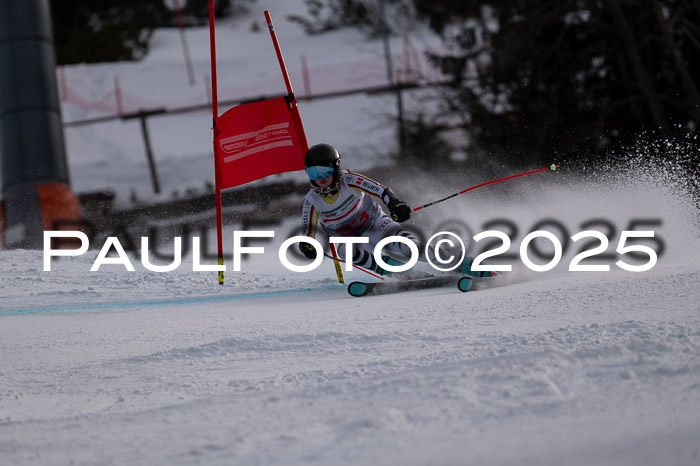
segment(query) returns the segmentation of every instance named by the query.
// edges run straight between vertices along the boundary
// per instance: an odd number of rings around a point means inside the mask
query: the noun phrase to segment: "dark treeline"
[[[426,21],[443,39],[446,52],[430,56],[431,63],[441,71],[446,84],[438,92],[441,107],[435,115],[426,110],[404,116],[404,150],[398,159],[424,167],[435,166],[436,160],[448,160],[451,149],[439,135],[444,126],[463,128],[469,142],[466,163],[482,163],[487,159],[519,166],[546,165],[554,161],[587,163],[630,153],[633,147],[647,149],[647,156],[669,157],[691,172],[700,173],[700,158],[696,136],[700,119],[700,0],[384,0],[389,31],[395,35],[410,33],[405,21]],[[120,0],[51,0],[58,59],[60,64],[137,59],[147,53],[148,39],[155,26],[175,25],[173,14],[160,1]],[[290,16],[314,35],[342,27],[357,27],[375,38],[383,32],[380,10],[381,0],[306,0],[307,11]],[[206,22],[208,0],[189,0],[184,12],[189,24]],[[217,0],[217,13],[225,15],[253,0]],[[667,145],[657,143],[666,140],[673,142]]]
[[[441,33],[450,52],[431,57],[452,83],[444,100],[448,112],[461,117],[461,125],[470,133],[475,150],[515,163],[546,163],[552,160],[594,160],[619,148],[630,148],[645,140],[667,139],[692,144],[700,119],[700,0],[414,0],[418,13],[429,20],[432,28]],[[686,153],[683,163],[696,171],[700,161],[696,153]]]
[[[50,0],[51,11],[57,60],[60,65],[80,63],[126,61],[142,58],[148,52],[148,42],[154,29],[160,27],[178,25],[174,13],[166,7],[162,0],[150,1],[134,0]],[[204,23],[208,17],[208,0],[179,0],[178,5],[182,5],[182,16],[188,24]],[[227,15],[231,10],[235,0],[216,0],[217,16]]]

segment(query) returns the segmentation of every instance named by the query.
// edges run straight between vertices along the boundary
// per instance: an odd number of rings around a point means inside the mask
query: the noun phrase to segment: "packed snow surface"
[[[562,171],[481,190],[414,214],[409,225],[468,229],[470,235],[497,228],[511,235],[514,271],[499,278],[501,286],[465,294],[452,287],[352,299],[336,281],[330,261],[303,275],[284,269],[276,256],[281,241],[298,224],[294,218],[272,227],[276,237],[234,273],[228,263],[225,286],[218,286],[215,272],[194,272],[189,254],[177,270],[163,274],[146,270],[137,255],[129,256],[136,270],[128,273],[123,265],[105,265],[90,273],[101,244],[82,256],[56,259],[45,272],[43,251],[0,251],[0,463],[4,465],[108,464],[131,465],[463,465],[700,465],[700,246],[696,211],[675,179],[666,184],[661,173],[632,172],[590,180]],[[173,190],[200,189],[214,178],[209,113],[205,112],[149,119],[164,194],[152,197],[137,121],[68,128],[66,136],[73,188],[80,192],[110,188],[125,205],[131,193],[143,200],[168,199]],[[143,106],[192,104],[205,99],[203,74],[208,70],[208,30],[187,30],[199,87],[188,87],[177,31],[157,31],[150,55],[140,63],[68,67],[63,110],[67,122],[114,112],[113,78],[118,74],[128,112]],[[302,89],[297,64],[301,54],[307,54],[314,90],[328,90],[330,85],[381,84],[381,45],[349,30],[310,38],[281,18],[302,8],[301,2],[259,0],[252,9],[271,9],[297,92]],[[384,162],[393,129],[381,113],[394,105],[391,97],[360,96],[303,103],[301,111],[310,142],[335,142],[352,168],[363,171]],[[249,97],[252,91],[281,94],[284,90],[267,34],[250,32],[251,19],[231,19],[217,26],[221,91],[224,98]],[[596,229],[608,235],[611,258],[594,257],[588,262],[610,264],[609,272],[569,272],[568,266],[582,246],[569,240],[560,264],[549,272],[532,272],[518,257],[519,242],[536,226],[553,231],[562,241],[583,230]],[[659,251],[658,263],[648,272],[627,272],[614,264],[618,259],[640,264],[616,250],[623,230],[654,230],[655,239],[641,241]],[[412,205],[419,205],[465,188],[465,181],[424,175],[392,188]],[[230,255],[232,230],[241,225],[228,225],[225,234],[225,251]],[[346,272],[346,281],[367,279],[360,271]],[[552,250],[546,240],[535,240],[541,251]]]
[[[190,256],[175,272],[159,273],[145,270],[138,256],[130,256],[136,272],[111,264],[89,273],[99,251],[52,261],[50,272],[44,272],[42,251],[3,251],[0,275],[0,452],[4,464],[455,464],[692,465],[700,460],[700,273],[697,232],[682,201],[656,187],[625,193],[626,188],[565,193],[563,187],[549,187],[557,198],[543,208],[556,214],[557,204],[580,205],[567,219],[574,221],[601,195],[613,200],[599,210],[626,224],[636,202],[663,221],[655,233],[664,240],[665,250],[652,270],[635,274],[611,264],[610,272],[569,272],[572,251],[551,272],[531,272],[520,263],[493,288],[463,294],[453,287],[353,299],[334,279],[330,262],[307,274],[287,271],[276,257],[286,225],[261,254],[252,254],[238,273],[228,269],[225,286],[217,286],[215,272],[193,272]],[[511,206],[512,213],[525,211],[526,200]],[[366,278],[356,271],[347,274],[348,281]],[[481,206],[493,214],[499,203]]]

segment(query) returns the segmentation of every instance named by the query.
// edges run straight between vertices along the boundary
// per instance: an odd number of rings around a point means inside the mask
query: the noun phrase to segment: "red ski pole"
[[[463,190],[433,202],[417,207],[413,209],[414,212],[422,209],[442,202],[472,190],[488,185],[504,181],[511,179],[528,175],[544,171],[550,170],[555,171],[558,167],[558,165],[553,164],[548,167],[535,170],[502,178],[482,183]]]

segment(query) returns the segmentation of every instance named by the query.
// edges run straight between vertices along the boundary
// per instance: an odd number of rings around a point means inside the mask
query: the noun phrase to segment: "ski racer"
[[[319,225],[324,232],[330,236],[353,237],[368,237],[369,243],[353,244],[353,264],[383,275],[388,273],[377,264],[373,254],[375,245],[385,237],[400,236],[407,238],[416,244],[420,253],[419,260],[425,261],[425,253],[423,245],[409,232],[399,224],[410,219],[412,209],[397,197],[391,189],[363,175],[340,169],[341,156],[332,144],[315,144],[308,150],[305,160],[306,172],[310,180],[311,188],[305,197],[302,212],[302,235],[315,237]],[[397,241],[388,243],[384,249],[395,252],[404,257],[411,257],[411,252],[407,244]],[[298,247],[307,258],[314,259],[317,253],[313,245],[302,241]],[[371,197],[381,200],[388,208],[390,216],[386,214],[378,204],[372,201]],[[345,258],[345,244],[340,244],[338,248],[339,257]],[[431,260],[435,263],[434,253],[430,247]],[[398,262],[389,262],[387,257],[383,259],[392,266]]]

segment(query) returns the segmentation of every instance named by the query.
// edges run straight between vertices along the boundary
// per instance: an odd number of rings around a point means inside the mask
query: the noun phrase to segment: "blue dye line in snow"
[[[307,293],[313,291],[319,291],[319,289],[308,288],[304,289],[296,289],[280,291],[254,293],[235,295],[191,297],[129,302],[118,302],[112,303],[106,302],[80,305],[47,307],[12,310],[0,310],[0,317],[33,314],[58,312],[112,310],[140,307],[153,307],[171,305],[180,305],[231,301],[249,299],[254,299],[292,295]]]

